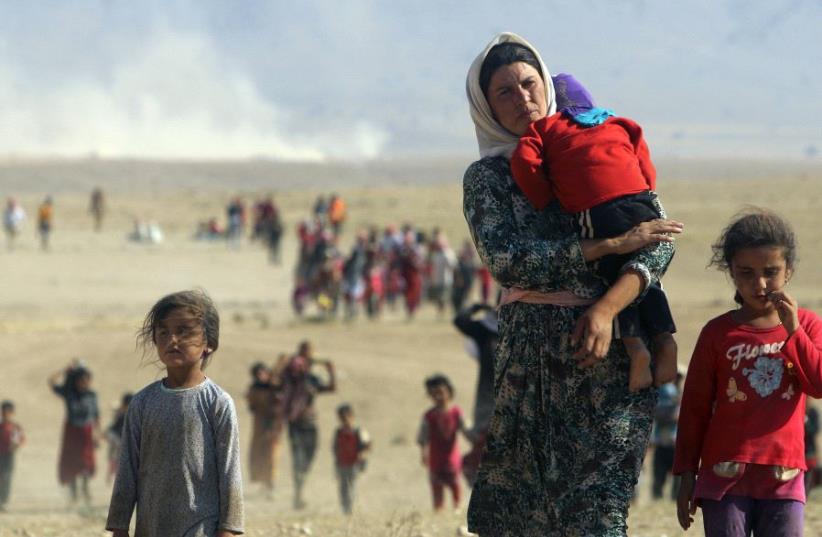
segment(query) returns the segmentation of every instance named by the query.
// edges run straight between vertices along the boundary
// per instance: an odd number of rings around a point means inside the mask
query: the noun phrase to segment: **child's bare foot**
[[[666,383],[675,382],[677,375],[677,345],[671,333],[666,332],[654,336],[653,341],[655,366],[654,377],[654,385],[658,387]]]
[[[653,384],[653,378],[650,367],[651,356],[647,347],[641,339],[637,337],[624,337],[623,342],[630,359],[629,386],[629,391],[634,392],[649,387]]]

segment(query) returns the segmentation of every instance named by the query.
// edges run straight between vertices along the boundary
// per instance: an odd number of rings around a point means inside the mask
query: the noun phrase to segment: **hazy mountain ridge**
[[[189,190],[201,192],[206,191],[269,192],[301,190],[329,193],[335,190],[360,187],[375,188],[393,185],[461,184],[464,171],[473,158],[452,156],[439,158],[387,159],[367,162],[299,163],[264,160],[209,161],[64,159],[12,160],[0,161],[0,196],[29,194],[35,195],[90,191],[99,185],[108,192],[127,192],[136,188],[156,192]],[[769,178],[799,178],[809,181],[809,188],[822,194],[822,162],[813,162],[713,159],[662,159],[655,161],[660,181],[694,181],[755,180]]]

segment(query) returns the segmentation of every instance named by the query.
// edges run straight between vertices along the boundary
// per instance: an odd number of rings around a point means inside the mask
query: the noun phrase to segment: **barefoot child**
[[[683,391],[673,472],[682,476],[677,502],[678,520],[685,530],[691,525],[697,506],[701,506],[706,537],[746,537],[750,535],[769,537],[798,537],[803,535],[804,487],[804,413],[807,396],[822,397],[822,319],[813,312],[798,307],[796,300],[784,290],[794,271],[796,252],[794,234],[783,218],[764,210],[755,210],[736,218],[724,231],[715,245],[712,264],[728,271],[736,288],[735,300],[740,307],[710,320],[701,331],[689,367]]]
[[[611,110],[596,108],[589,93],[571,75],[555,76],[556,89],[571,105],[530,125],[511,158],[512,174],[518,186],[537,209],[543,209],[556,198],[564,210],[575,215],[578,231],[583,239],[616,237],[642,222],[664,217],[655,193],[656,173],[639,125],[628,119],[614,116]],[[653,282],[637,305],[629,306],[618,315],[618,336],[624,343],[631,359],[629,386],[632,391],[674,381],[676,376],[676,344],[672,336],[675,327],[665,293],[658,282]],[[611,285],[631,261],[631,255],[606,255],[595,264],[596,272]],[[651,355],[641,338],[644,334],[653,342],[655,365],[653,376],[650,369]]]
[[[340,498],[342,509],[345,514],[352,514],[354,494],[354,486],[357,475],[365,469],[365,455],[370,448],[370,438],[367,431],[355,425],[353,408],[348,404],[342,404],[337,409],[337,414],[341,425],[335,432],[333,447],[337,477],[339,481]]]
[[[471,439],[469,429],[464,421],[462,411],[459,406],[453,404],[454,389],[450,381],[446,376],[437,374],[426,379],[425,386],[427,393],[434,403],[433,407],[424,413],[418,435],[418,443],[421,448],[422,464],[428,468],[435,511],[440,511],[444,506],[444,488],[447,487],[451,490],[454,508],[458,508],[461,496],[459,478],[461,471],[461,458],[456,433],[461,432],[466,438]]]
[[[165,296],[155,304],[147,315],[138,336],[144,349],[154,345],[160,361],[166,368],[166,378],[149,385],[134,395],[127,412],[123,432],[122,454],[111,500],[106,527],[116,537],[127,537],[132,513],[136,505],[136,537],[164,537],[190,535],[209,537],[225,537],[243,533],[243,503],[237,416],[232,398],[203,373],[219,342],[219,316],[210,298],[203,291],[184,291]]]
[[[5,511],[5,506],[8,501],[10,493],[11,482],[14,466],[15,452],[25,443],[25,437],[22,427],[14,421],[15,407],[12,401],[3,401],[0,407],[0,511]]]
[[[76,503],[78,496],[78,481],[82,492],[84,503],[90,504],[89,480],[96,471],[95,452],[100,434],[99,411],[96,392],[91,389],[91,373],[80,360],[75,360],[63,371],[57,372],[49,378],[48,382],[54,393],[64,400],[66,408],[66,415],[61,446],[59,465],[59,479],[61,484],[69,486],[71,502]]]

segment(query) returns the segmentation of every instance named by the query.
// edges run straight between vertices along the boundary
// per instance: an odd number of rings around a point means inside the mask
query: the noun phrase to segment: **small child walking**
[[[356,426],[354,413],[352,407],[348,404],[342,404],[337,409],[337,413],[340,424],[334,435],[333,449],[336,471],[339,484],[340,500],[343,512],[347,514],[352,514],[354,495],[354,486],[357,475],[365,469],[365,456],[371,446],[370,436],[366,430]]]
[[[423,415],[418,435],[418,443],[421,448],[422,464],[428,468],[432,494],[434,510],[439,512],[444,506],[444,491],[446,487],[451,490],[454,508],[458,509],[461,497],[461,489],[459,479],[462,465],[457,433],[461,432],[467,439],[474,441],[464,420],[461,408],[453,403],[454,389],[450,380],[445,375],[437,374],[425,379],[425,389],[435,405]]]
[[[91,501],[89,486],[89,480],[94,474],[96,469],[95,454],[100,434],[100,424],[97,394],[91,388],[92,373],[80,360],[73,360],[67,368],[52,375],[48,381],[54,393],[63,399],[66,407],[66,420],[64,425],[58,470],[60,483],[69,487],[71,502],[75,504],[81,491],[87,506]]]
[[[15,406],[13,402],[7,400],[0,403],[0,512],[4,511],[9,498],[16,451],[25,443],[25,436],[22,427],[15,420]]]
[[[673,472],[682,476],[677,501],[678,522],[687,530],[699,505],[702,509],[705,537],[778,537],[802,537],[805,494],[803,474],[806,470],[803,423],[807,396],[822,397],[822,319],[812,311],[800,307],[785,288],[794,272],[797,242],[787,221],[767,210],[754,209],[735,218],[713,246],[712,264],[728,272],[736,288],[735,299],[740,307],[710,320],[703,328],[694,349],[683,390]]]
[[[41,241],[41,248],[45,251],[49,249],[49,241],[53,226],[53,217],[54,211],[53,204],[53,200],[51,196],[47,196],[39,207],[38,210],[38,231]]]
[[[112,494],[106,527],[116,537],[127,537],[131,518],[136,505],[136,537],[162,537],[189,535],[208,537],[226,537],[243,533],[243,499],[237,414],[231,397],[203,373],[219,343],[219,315],[211,299],[203,291],[182,291],[165,296],[154,305],[146,316],[138,337],[145,351],[153,346],[166,371],[166,378],[149,385],[134,395],[126,414],[120,463]]]

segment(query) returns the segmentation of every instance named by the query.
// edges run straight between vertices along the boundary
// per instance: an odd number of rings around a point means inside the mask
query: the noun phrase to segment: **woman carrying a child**
[[[628,391],[629,357],[621,340],[612,341],[612,324],[617,313],[636,300],[667,266],[673,251],[669,234],[682,231],[679,223],[661,219],[645,222],[619,236],[607,239],[580,239],[571,217],[555,203],[538,212],[512,180],[509,157],[532,122],[558,110],[551,77],[534,48],[517,35],[505,33],[495,37],[473,63],[468,74],[467,92],[482,159],[469,166],[464,178],[464,211],[477,251],[497,282],[515,293],[500,309],[498,346],[495,367],[495,406],[486,448],[468,511],[469,529],[482,537],[545,536],[626,536],[628,506],[648,442],[656,397],[654,389]],[[610,254],[636,253],[610,288],[592,273],[588,263]]]

